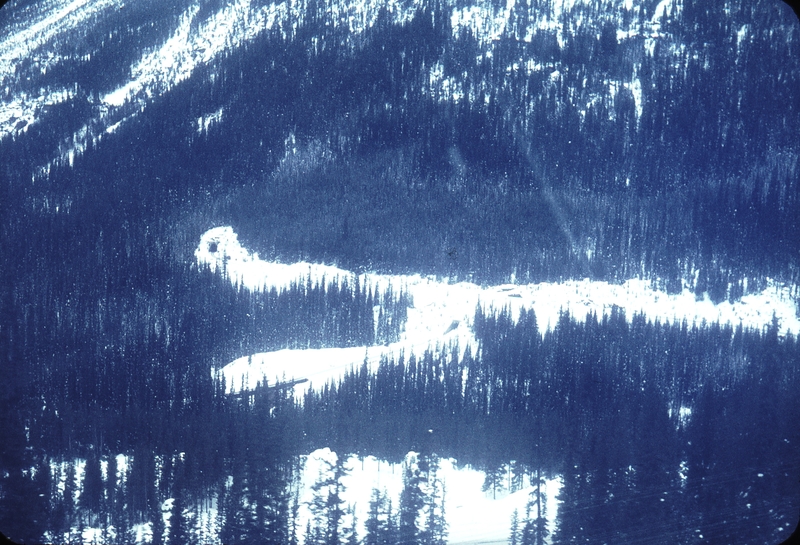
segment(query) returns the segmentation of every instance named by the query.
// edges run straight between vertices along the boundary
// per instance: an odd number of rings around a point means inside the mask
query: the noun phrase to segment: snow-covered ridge
[[[453,283],[418,275],[386,275],[366,273],[358,276],[360,283],[381,290],[391,288],[396,293],[403,291],[410,295],[414,305],[408,309],[406,327],[399,342],[386,346],[339,348],[334,347],[314,350],[283,350],[251,355],[233,361],[222,369],[229,390],[252,389],[261,380],[308,379],[295,387],[296,394],[342,376],[346,371],[365,362],[374,369],[383,355],[420,354],[429,349],[440,350],[457,343],[461,349],[478,345],[471,329],[477,304],[486,309],[508,308],[516,319],[522,309],[534,309],[541,334],[555,327],[561,311],[567,311],[578,321],[590,313],[600,316],[608,315],[615,309],[624,310],[629,319],[638,313],[650,320],[671,323],[686,321],[690,324],[717,323],[760,329],[768,327],[777,318],[780,334],[800,333],[800,324],[789,289],[771,282],[762,292],[744,296],[739,301],[716,304],[707,299],[698,300],[688,288],[675,296],[655,290],[648,281],[633,278],[619,285],[585,279],[560,283],[516,284],[483,287],[467,282]],[[231,282],[250,290],[286,289],[293,283],[324,283],[355,282],[356,275],[349,271],[328,265],[305,263],[284,264],[264,261],[241,246],[232,227],[225,226],[212,229],[203,234],[195,253],[197,261],[225,274]]]
[[[59,36],[76,28],[109,8],[120,4],[120,0],[74,0],[68,3],[60,2],[41,2],[36,4],[40,11],[32,15],[32,19],[6,30],[5,37],[0,39],[0,81],[14,73],[15,67],[24,59],[32,60],[41,66],[43,71],[59,61],[59,57],[51,52],[39,50]]]
[[[199,11],[199,5],[190,5],[181,17],[178,27],[164,44],[144,54],[131,69],[131,81],[101,98],[106,106],[119,106],[131,100],[143,101],[168,91],[177,84],[190,77],[196,68],[209,63],[225,51],[238,48],[267,30],[278,29],[285,39],[293,37],[294,33],[304,22],[308,6],[304,0],[290,0],[261,6],[255,0],[234,0],[204,21],[196,22]],[[395,23],[403,23],[409,20],[416,9],[403,9],[395,2],[388,3],[344,1],[332,3],[329,17],[333,26],[345,26],[351,34],[360,34],[373,25],[377,20],[381,7],[385,6]]]
[[[203,20],[198,20],[200,10],[197,4],[189,2],[171,35],[165,42],[146,49],[131,67],[129,81],[96,100],[94,113],[76,134],[65,140],[53,162],[68,164],[83,152],[91,141],[95,144],[136,112],[142,111],[153,98],[168,92],[177,84],[191,77],[198,67],[207,65],[224,53],[242,46],[266,31],[277,32],[286,39],[292,39],[298,29],[305,25],[309,7],[306,0],[292,0],[263,4],[257,0],[232,0]],[[16,80],[14,71],[20,59],[32,60],[35,67],[43,74],[66,59],[75,57],[73,34],[91,34],[97,19],[125,16],[124,4],[119,0],[75,0],[66,4],[51,2],[28,14],[21,10],[23,23],[9,25],[0,41],[0,81],[7,85],[6,97],[0,105],[0,138],[22,132],[41,117],[45,106],[69,100],[68,90],[32,87]],[[483,62],[491,62],[496,44],[503,38],[530,42],[536,32],[556,32],[560,46],[564,47],[574,29],[587,23],[581,10],[593,2],[585,0],[560,0],[543,10],[508,0],[504,6],[494,7],[486,3],[454,3],[450,7],[450,22],[455,40],[463,30],[473,35],[481,45]],[[346,44],[325,44],[322,37],[310,44],[315,50],[332,46],[357,46],[359,37],[376,23],[381,13],[387,14],[393,24],[406,24],[424,5],[418,1],[402,2],[395,0],[388,2],[344,0],[329,3],[323,16],[326,26],[347,29]],[[643,20],[640,7],[629,1],[613,3],[599,19],[613,21],[618,29],[618,38],[646,37],[649,43],[665,37],[659,31],[662,18],[680,13],[675,0],[663,0],[651,20]],[[429,70],[430,94],[441,100],[476,100],[476,89],[485,85],[482,81],[468,93],[462,88],[461,75],[442,74],[439,63],[433,63]],[[637,115],[641,115],[644,98],[638,76],[634,73],[628,81],[608,81],[609,88],[623,88],[633,93]],[[531,59],[523,59],[508,66],[509,71],[521,70],[552,73],[557,67],[543,65]],[[46,174],[50,167],[44,164],[38,174]]]
[[[44,108],[69,100],[74,92],[66,89],[35,89],[23,90],[12,84],[18,66],[24,61],[43,74],[63,60],[67,48],[53,43],[75,30],[120,4],[119,0],[75,0],[71,2],[42,2],[21,10],[23,22],[0,30],[0,88],[5,86],[7,98],[0,103],[0,138],[23,132],[36,121]]]
[[[95,114],[78,133],[66,141],[54,162],[68,163],[83,152],[91,141],[96,143],[126,119],[115,110],[126,104],[137,105],[140,112],[154,98],[168,92],[176,85],[192,76],[196,68],[207,64],[225,52],[238,48],[267,30],[278,29],[285,38],[291,38],[304,21],[308,6],[304,0],[290,0],[262,5],[254,0],[234,0],[203,21],[197,21],[200,6],[191,2],[180,18],[177,27],[166,41],[146,51],[131,68],[129,81],[101,97],[96,105]],[[42,74],[74,53],[67,37],[79,27],[83,33],[91,33],[93,20],[109,12],[110,6],[125,7],[121,0],[76,0],[65,5],[53,2],[29,16],[25,23],[6,29],[7,37],[0,41],[0,81],[7,85],[15,80],[15,68],[21,59],[32,59]],[[7,97],[0,105],[0,138],[21,133],[38,120],[44,107],[65,100],[64,90],[36,89],[23,89],[21,82],[7,88]],[[333,26],[344,26],[354,36],[362,33],[376,22],[382,9],[391,16],[393,22],[403,24],[412,18],[417,9],[416,4],[402,5],[397,2],[367,2],[346,1],[333,3],[328,16]],[[40,174],[49,172],[49,166],[42,166]]]

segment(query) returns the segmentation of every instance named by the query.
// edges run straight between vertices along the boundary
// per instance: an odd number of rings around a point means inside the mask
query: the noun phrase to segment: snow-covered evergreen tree
[[[520,532],[521,530],[519,522],[519,514],[517,509],[514,509],[511,519],[511,524],[509,538],[509,545],[520,545],[521,540],[520,537]]]

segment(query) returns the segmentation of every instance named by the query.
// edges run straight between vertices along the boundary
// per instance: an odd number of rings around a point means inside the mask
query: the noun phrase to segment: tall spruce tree
[[[520,545],[544,545],[546,539],[549,534],[546,515],[546,494],[544,489],[545,481],[541,474],[541,470],[537,469],[536,473],[531,478],[533,488],[529,496],[526,506],[525,519],[523,524]]]
[[[426,520],[424,534],[422,542],[426,545],[446,545],[448,534],[448,526],[445,507],[446,493],[445,483],[441,480],[439,458],[435,453],[426,457],[428,465],[427,476],[427,492],[425,500],[425,508]]]
[[[175,475],[172,488],[173,501],[171,506],[169,522],[169,527],[167,545],[183,545],[193,542],[193,537],[186,516],[187,507],[185,498],[187,494],[186,485],[184,475],[184,463],[178,461],[174,469]]]
[[[521,529],[518,510],[515,508],[512,514],[511,521],[509,536],[509,545],[520,545],[521,541]]]
[[[392,511],[391,506],[391,501],[385,493],[374,488],[372,491],[367,518],[365,522],[365,534],[363,545],[389,545],[395,542],[396,538]]]
[[[408,455],[403,464],[403,487],[400,498],[398,517],[398,542],[404,545],[415,545],[419,543],[421,531],[418,522],[426,503],[425,494],[421,487],[426,480],[426,475],[420,465],[416,455]]]
[[[345,490],[343,480],[349,473],[349,469],[345,465],[345,457],[332,453],[337,458],[333,462],[329,460],[321,460],[320,472],[316,482],[312,485],[313,497],[309,505],[312,516],[310,539],[307,533],[306,543],[317,545],[343,545],[345,534],[342,524],[345,513],[343,494]]]

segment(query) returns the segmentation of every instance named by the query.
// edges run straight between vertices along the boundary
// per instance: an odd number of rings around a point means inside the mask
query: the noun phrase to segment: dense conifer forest
[[[140,110],[133,102],[119,108],[127,121],[70,159],[53,161],[100,107],[100,97],[125,81],[139,53],[167,39],[188,3],[148,0],[127,4],[125,19],[102,20],[75,40],[74,55],[43,74],[23,63],[0,79],[6,97],[24,77],[43,88],[72,88],[71,100],[44,108],[37,123],[0,141],[0,528],[19,543],[82,543],[85,528],[103,528],[102,543],[131,543],[142,523],[150,523],[152,545],[206,542],[304,544],[357,544],[353,514],[341,499],[346,454],[403,462],[403,491],[397,506],[375,489],[362,544],[445,544],[447,501],[437,472],[444,457],[486,471],[486,489],[511,491],[561,476],[558,517],[548,525],[542,488],[535,485],[527,509],[509,520],[509,544],[556,543],[779,543],[792,530],[800,507],[800,345],[776,323],[762,330],[709,323],[659,323],[617,309],[605,316],[562,316],[543,336],[531,311],[514,318],[509,309],[475,310],[476,350],[453,346],[384,360],[374,373],[365,365],[297,400],[287,384],[269,383],[235,396],[217,371],[238,357],[274,350],[387,344],[401,336],[411,299],[354,283],[296,283],[284,291],[253,292],[196,263],[193,253],[201,234],[213,226],[232,225],[246,245],[268,260],[331,263],[359,272],[415,273],[484,284],[589,279],[613,283],[641,277],[670,294],[689,287],[700,300],[734,301],[778,281],[800,302],[800,207],[800,28],[785,6],[771,2],[684,2],[661,18],[658,39],[621,35],[623,4],[588,1],[560,16],[569,39],[529,22],[553,3],[520,0],[500,37],[454,28],[454,5],[438,0],[418,2],[403,25],[387,9],[360,35],[332,23],[335,2],[304,1],[304,24],[274,28],[214,59]],[[308,528],[298,528],[298,477],[304,455],[326,446],[339,455],[319,473]],[[200,3],[198,20],[226,4],[215,0]],[[220,110],[222,120],[199,131],[198,120]],[[0,29],[22,11],[0,8]],[[653,19],[659,2],[643,1],[643,18]],[[213,502],[216,520],[202,518]]]
[[[489,485],[502,487],[509,460],[513,460],[516,474],[564,474],[558,529],[554,536],[556,543],[635,541],[661,534],[660,540],[690,544],[700,519],[714,519],[718,526],[714,539],[732,542],[756,542],[781,511],[795,502],[798,465],[795,452],[797,405],[799,347],[794,337],[779,338],[774,328],[761,332],[726,327],[652,324],[636,316],[629,322],[620,312],[601,319],[590,315],[580,324],[565,314],[553,331],[540,338],[534,314],[524,315],[515,324],[505,312],[475,318],[481,342],[480,356],[430,353],[396,362],[386,360],[375,375],[353,372],[339,384],[306,397],[303,409],[308,437],[321,437],[321,444],[379,453],[388,458],[402,458],[409,444],[424,452],[436,452],[485,468]],[[755,498],[773,498],[771,507],[755,507]],[[769,466],[769,476],[756,470]]]

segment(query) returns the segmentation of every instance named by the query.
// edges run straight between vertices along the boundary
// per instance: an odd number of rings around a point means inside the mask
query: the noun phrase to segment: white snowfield
[[[251,389],[264,379],[272,384],[289,380],[307,380],[295,386],[295,394],[299,396],[308,389],[342,377],[344,373],[365,363],[375,370],[383,355],[421,355],[427,350],[441,351],[456,346],[462,351],[470,347],[475,354],[477,344],[472,328],[476,308],[510,309],[515,320],[522,309],[534,309],[541,334],[555,327],[561,311],[567,311],[579,321],[591,312],[599,317],[610,314],[615,307],[624,310],[628,319],[639,313],[652,321],[671,323],[686,321],[690,324],[719,323],[758,329],[769,327],[775,317],[778,321],[780,334],[798,334],[800,325],[789,288],[770,283],[762,292],[745,296],[733,303],[714,304],[706,298],[699,301],[688,288],[676,296],[653,290],[649,281],[632,279],[620,285],[587,280],[519,285],[480,286],[468,282],[450,283],[443,280],[415,275],[390,275],[365,273],[358,276],[359,282],[379,290],[391,288],[394,294],[404,291],[412,297],[413,307],[408,310],[407,324],[399,342],[387,346],[341,347],[301,350],[282,350],[243,356],[221,369],[230,392]],[[198,262],[226,275],[231,282],[249,290],[287,289],[292,283],[330,284],[356,281],[355,273],[332,266],[305,262],[286,264],[264,261],[241,246],[232,227],[225,226],[212,229],[203,234],[194,254]]]

